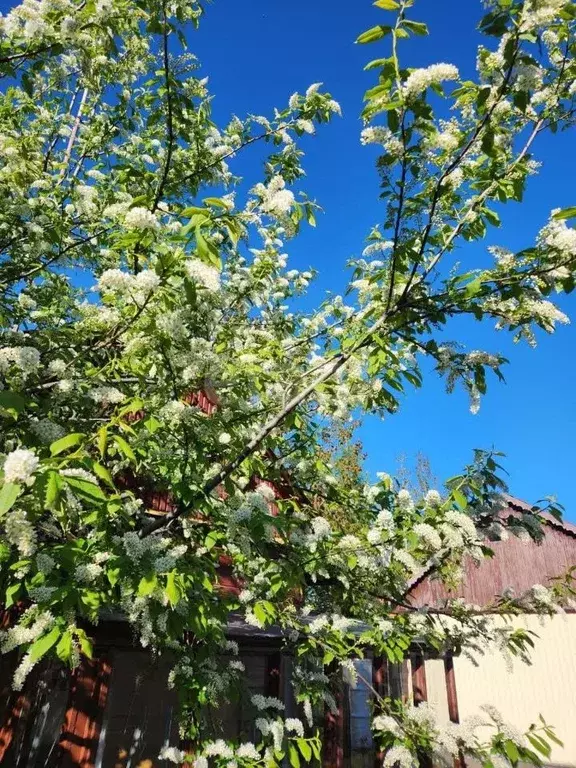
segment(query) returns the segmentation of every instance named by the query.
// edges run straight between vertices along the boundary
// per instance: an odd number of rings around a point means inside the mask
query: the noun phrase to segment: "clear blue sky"
[[[322,81],[343,107],[344,116],[305,142],[306,191],[325,208],[316,229],[308,229],[288,248],[293,267],[315,266],[321,274],[312,296],[320,297],[324,290],[341,290],[345,282],[345,262],[360,253],[368,230],[383,218],[373,152],[359,144],[361,98],[364,90],[373,84],[373,74],[361,71],[368,60],[388,54],[384,45],[357,46],[353,41],[358,34],[374,24],[383,22],[386,14],[371,6],[370,0],[293,0],[284,3],[277,0],[216,0],[208,8],[199,32],[190,37],[190,49],[198,55],[215,94],[214,113],[218,121],[232,114],[270,113],[275,105],[284,105],[292,92],[304,90],[311,82]],[[477,416],[470,415],[465,394],[446,395],[441,382],[431,373],[420,391],[409,391],[398,414],[382,422],[372,418],[361,431],[369,472],[394,469],[397,454],[427,453],[435,473],[442,479],[457,473],[470,458],[473,447],[495,448],[508,454],[505,461],[512,493],[529,501],[554,493],[567,508],[566,518],[576,520],[576,490],[573,485],[576,433],[576,327],[563,325],[554,336],[543,336],[536,350],[512,344],[508,337],[473,322],[459,325],[459,331],[470,344],[504,354],[511,361],[505,372],[507,383],[503,385],[494,380]],[[459,257],[465,262],[482,255],[485,245],[496,244],[518,249],[530,245],[553,207],[575,205],[576,157],[572,132],[542,140],[535,153],[544,164],[523,205],[502,208],[503,228],[490,231],[485,244],[462,249]],[[412,17],[429,23],[430,37],[404,43],[401,55],[406,66],[420,66],[441,61],[454,62],[464,75],[472,75],[479,38],[474,28],[481,13],[481,0],[419,0],[412,10]],[[562,303],[576,317],[576,293]]]
[[[215,97],[214,115],[218,123],[234,114],[270,114],[275,105],[283,106],[295,90],[303,92],[310,83],[321,80],[343,107],[344,116],[305,140],[306,191],[325,208],[316,229],[307,228],[289,247],[292,267],[315,267],[321,274],[310,298],[315,302],[326,290],[341,291],[346,283],[345,263],[360,254],[367,231],[383,217],[372,148],[362,148],[359,142],[361,100],[364,90],[374,84],[374,74],[361,71],[368,60],[389,54],[385,45],[354,46],[355,36],[388,15],[372,6],[370,0],[247,0],[213,0],[197,33],[190,33],[190,50],[198,55]],[[551,493],[567,506],[567,519],[576,520],[576,490],[573,485],[576,433],[576,327],[563,325],[554,336],[541,337],[537,350],[512,344],[508,337],[472,322],[458,324],[455,331],[474,347],[502,353],[510,359],[505,385],[493,380],[478,416],[470,415],[465,394],[446,395],[441,382],[431,373],[421,390],[408,392],[397,415],[382,422],[371,418],[361,431],[370,473],[380,470],[393,471],[399,453],[414,457],[419,450],[429,457],[435,474],[442,479],[457,473],[470,460],[473,447],[492,448],[505,452],[511,492],[531,502]],[[544,164],[523,205],[502,208],[503,228],[490,231],[485,243],[462,248],[459,258],[472,266],[485,252],[485,246],[496,244],[518,249],[531,245],[552,207],[575,205],[576,156],[572,132],[541,140],[535,153]],[[417,0],[411,16],[428,23],[432,35],[403,43],[401,53],[405,66],[421,66],[441,61],[455,62],[463,75],[472,75],[479,38],[474,28],[481,14],[481,0]],[[249,150],[239,169],[253,169],[260,156],[258,150]],[[576,319],[576,293],[561,304]],[[5,12],[13,3],[0,0],[0,10]]]

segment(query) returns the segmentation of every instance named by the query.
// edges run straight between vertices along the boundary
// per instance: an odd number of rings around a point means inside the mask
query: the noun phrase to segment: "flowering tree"
[[[314,704],[331,701],[329,667],[354,682],[353,659],[370,650],[400,662],[415,638],[437,648],[484,649],[487,644],[524,657],[529,635],[497,620],[499,613],[554,612],[569,590],[569,583],[502,598],[483,609],[452,600],[443,608],[415,611],[407,598],[412,581],[425,570],[457,583],[464,556],[485,557],[488,539],[542,535],[540,508],[520,517],[503,517],[496,457],[479,452],[464,473],[448,482],[446,495],[432,490],[417,500],[385,474],[366,487],[332,471],[318,434],[332,419],[396,412],[405,386],[421,386],[420,360],[431,357],[448,387],[465,386],[475,412],[491,371],[501,377],[502,357],[436,339],[451,318],[469,314],[534,345],[535,328],[550,332],[569,319],[548,299],[552,293],[572,291],[576,269],[576,231],[566,223],[576,210],[553,211],[534,244],[517,254],[493,245],[491,266],[465,270],[450,257],[459,242],[483,239],[499,222],[493,202],[521,201],[528,178],[538,170],[531,153],[541,132],[562,130],[575,119],[574,3],[569,0],[492,0],[480,26],[487,43],[478,52],[476,81],[462,81],[455,65],[441,63],[413,71],[399,58],[402,39],[428,32],[412,15],[412,0],[377,0],[384,22],[358,37],[359,44],[381,42],[384,56],[369,63],[379,82],[367,93],[361,142],[378,145],[384,220],[369,233],[362,259],[353,263],[352,300],[332,297],[311,314],[295,313],[290,303],[314,277],[288,268],[284,243],[314,219],[315,204],[293,190],[303,173],[298,139],[339,113],[338,103],[316,83],[269,117],[249,115],[219,127],[211,120],[209,89],[185,43],[203,13],[197,0],[26,0],[0,20],[0,66],[5,85],[0,108],[0,269],[2,462],[0,570],[2,599],[13,620],[1,639],[1,652],[22,651],[13,686],[20,689],[32,665],[51,654],[73,667],[91,650],[89,627],[107,610],[122,611],[144,646],[175,657],[171,680],[182,701],[182,730],[196,742],[196,766],[275,764],[287,750],[294,766],[320,752],[311,717]],[[253,626],[279,625],[299,656],[293,683],[305,720],[283,719],[279,701],[255,696],[261,744],[204,743],[203,717],[243,672],[224,631],[230,610],[239,610]],[[409,766],[424,755],[472,754],[487,766],[537,760],[552,733],[546,724],[519,735],[491,711],[482,721],[441,729],[428,709],[377,698],[372,727],[390,765]],[[234,159],[256,141],[270,148],[260,180],[245,194],[234,171]],[[239,597],[218,592],[218,565],[226,555],[243,587]],[[151,487],[170,499],[170,512],[152,518],[142,501]],[[356,528],[319,516],[317,500],[347,510]],[[194,404],[201,390],[217,405],[209,416]],[[260,479],[291,486],[284,499]]]

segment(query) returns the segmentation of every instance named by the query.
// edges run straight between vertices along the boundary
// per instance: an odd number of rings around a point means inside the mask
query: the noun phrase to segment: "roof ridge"
[[[546,524],[572,537],[576,538],[576,526],[564,520],[559,520],[549,513],[545,511],[540,512],[540,514],[544,519]],[[508,494],[503,494],[509,506],[523,512],[532,511],[533,507],[523,500]]]

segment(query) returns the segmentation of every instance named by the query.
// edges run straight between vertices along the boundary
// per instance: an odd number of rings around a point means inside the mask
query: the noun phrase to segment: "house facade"
[[[452,699],[448,699],[441,661],[429,660],[425,661],[426,695],[444,720],[454,719],[450,709],[456,701],[458,717],[462,719],[479,713],[482,705],[491,704],[499,710],[506,721],[523,730],[530,724],[538,722],[540,715],[554,728],[564,747],[554,745],[549,761],[550,765],[576,768],[576,612],[568,608],[565,613],[545,618],[529,615],[514,617],[513,624],[535,633],[535,646],[531,653],[531,665],[518,660],[508,667],[501,653],[493,652],[478,658],[477,664],[463,655],[454,658],[452,664]],[[477,566],[469,561],[461,590],[448,594],[439,582],[424,578],[414,585],[410,600],[417,606],[438,605],[448,596],[461,596],[471,604],[486,605],[507,588],[513,588],[516,594],[521,594],[536,584],[546,585],[551,579],[562,576],[570,568],[576,566],[576,526],[546,517],[546,535],[542,543],[524,542],[512,536],[506,541],[490,543],[496,555]],[[514,514],[529,510],[528,506],[518,499],[509,497],[509,512]]]

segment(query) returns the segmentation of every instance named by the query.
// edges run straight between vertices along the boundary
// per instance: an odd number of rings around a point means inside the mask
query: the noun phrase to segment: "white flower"
[[[295,201],[294,194],[285,188],[285,181],[281,175],[275,175],[270,181],[266,187],[262,185],[258,185],[257,190],[261,197],[261,208],[263,212],[276,216],[282,216],[290,211]]]
[[[393,717],[385,715],[378,715],[373,719],[372,724],[373,729],[377,731],[386,732],[398,735],[400,732],[399,724]]]
[[[268,485],[264,483],[260,483],[256,488],[256,492],[262,496],[266,501],[271,502],[275,501],[276,495],[274,489]]]
[[[453,510],[448,512],[447,511],[445,518],[447,523],[459,529],[469,540],[476,540],[477,536],[476,528],[473,521],[470,516],[464,513]]]
[[[314,635],[319,633],[323,629],[329,625],[329,621],[326,615],[320,615],[311,621],[309,625],[309,632]]]
[[[231,435],[228,433],[224,432],[219,435],[218,440],[220,444],[224,445],[228,445],[231,441]]]
[[[0,349],[0,372],[7,372],[12,363],[17,368],[26,376],[36,371],[40,364],[40,354],[38,350],[30,346],[22,346],[20,347],[5,347]]]
[[[414,70],[408,77],[403,86],[403,92],[406,99],[410,100],[416,97],[433,84],[437,84],[444,81],[452,80],[456,80],[460,77],[458,70],[453,64],[439,63],[430,66],[426,68]]]
[[[386,509],[382,509],[378,514],[376,520],[376,525],[386,530],[391,533],[394,531],[395,526],[393,516],[390,511]]]
[[[410,510],[413,506],[413,501],[410,492],[406,489],[402,489],[398,492],[397,499],[398,505],[401,509],[406,510]]]
[[[426,494],[424,498],[425,502],[427,506],[436,507],[440,505],[442,501],[441,495],[437,490],[431,489]]]
[[[86,481],[96,485],[99,483],[95,475],[81,468],[65,468],[60,470],[59,474],[64,477],[78,478]]]
[[[370,528],[367,532],[367,540],[370,544],[375,545],[379,543],[382,539],[382,529],[379,527]]]
[[[552,595],[550,591],[545,587],[539,584],[537,584],[532,587],[532,596],[535,602],[548,606],[552,604]]]
[[[74,574],[78,582],[88,584],[94,581],[102,574],[103,570],[102,566],[95,563],[89,563],[91,564],[80,565],[76,567]]]
[[[255,725],[258,730],[262,733],[263,737],[269,736],[270,731],[270,727],[271,721],[267,720],[264,718],[257,718],[255,721]]]
[[[143,270],[135,276],[134,281],[135,287],[137,291],[146,294],[148,294],[154,291],[160,286],[161,280],[160,276],[154,270]]]
[[[331,537],[332,530],[329,522],[324,518],[319,516],[312,519],[311,524],[313,531],[313,535],[316,540],[320,540]]]
[[[415,525],[413,530],[416,535],[423,542],[424,546],[433,550],[439,550],[442,546],[442,542],[439,534],[432,526],[426,523],[420,523]]]
[[[24,657],[14,674],[12,686],[15,691],[21,690],[25,680],[35,663],[32,659],[29,652]]]
[[[392,134],[392,132],[387,127],[371,126],[362,130],[361,135],[361,142],[363,145],[372,144],[379,144],[383,146],[387,154],[391,155],[395,157],[399,157],[403,154],[404,148],[402,141]]]
[[[220,279],[220,275],[217,269],[211,266],[206,264],[198,259],[190,258],[185,262],[185,268],[189,278],[194,282],[208,290],[216,293],[221,288]]]
[[[305,119],[300,119],[296,121],[296,127],[309,134],[314,134],[315,130],[314,124],[311,120]]]
[[[418,761],[410,751],[404,746],[397,745],[390,748],[386,753],[383,763],[384,768],[416,768]]]
[[[358,673],[353,661],[354,660],[349,659],[345,659],[340,665],[342,670],[342,674],[344,683],[354,690],[357,686],[358,680]]]
[[[395,549],[393,555],[395,560],[403,565],[410,573],[414,573],[417,569],[417,565],[416,562],[410,553],[405,550],[401,549]]]
[[[259,752],[255,746],[252,742],[247,742],[240,745],[236,750],[236,757],[255,760],[259,760],[261,756]]]
[[[25,511],[21,509],[12,509],[8,514],[4,522],[6,538],[11,544],[15,545],[21,555],[27,557],[33,555],[36,550],[37,540],[37,535],[31,523],[28,519]]]
[[[323,85],[320,81],[319,83],[315,83],[308,87],[308,88],[305,95],[307,99],[316,94],[321,86]]]
[[[251,609],[245,612],[245,619],[246,623],[257,628],[262,629],[264,625],[263,624],[254,613]]]
[[[294,718],[288,718],[285,722],[285,727],[286,731],[294,733],[301,738],[305,737],[304,736],[304,726],[300,719]]]
[[[160,760],[166,760],[175,763],[179,764],[183,762],[186,756],[186,752],[177,748],[173,746],[164,746],[161,750],[158,756]]]
[[[360,539],[354,535],[348,534],[343,536],[338,543],[338,547],[345,550],[356,550],[360,549],[362,545]]]
[[[254,694],[251,698],[252,704],[260,711],[272,708],[282,712],[285,706],[283,702],[276,697],[268,697],[261,694]]]
[[[127,212],[124,218],[124,223],[128,228],[140,230],[156,229],[160,226],[158,220],[154,214],[146,208],[142,207],[134,207]]]
[[[22,291],[18,296],[17,300],[20,307],[21,308],[26,311],[30,311],[36,309],[37,303],[34,299],[27,294]]]
[[[39,464],[39,460],[33,451],[26,449],[17,449],[7,455],[3,465],[4,473],[4,483],[22,483],[30,485],[34,474],[38,468]]]
[[[64,360],[60,359],[56,359],[48,363],[48,373],[52,376],[63,376],[67,372],[68,368],[67,364]]]
[[[270,732],[272,736],[274,744],[275,751],[281,751],[284,735],[284,728],[283,723],[279,720],[270,723]]]
[[[234,758],[234,750],[222,739],[218,739],[217,741],[208,743],[204,750],[206,756],[218,756],[226,758]]]
[[[97,281],[96,287],[99,292],[104,293],[112,292],[123,293],[128,291],[133,287],[134,279],[132,275],[119,269],[110,269],[104,271]]]
[[[88,396],[96,402],[106,405],[114,404],[122,402],[125,398],[124,394],[116,388],[105,386],[92,389],[88,392]]]

